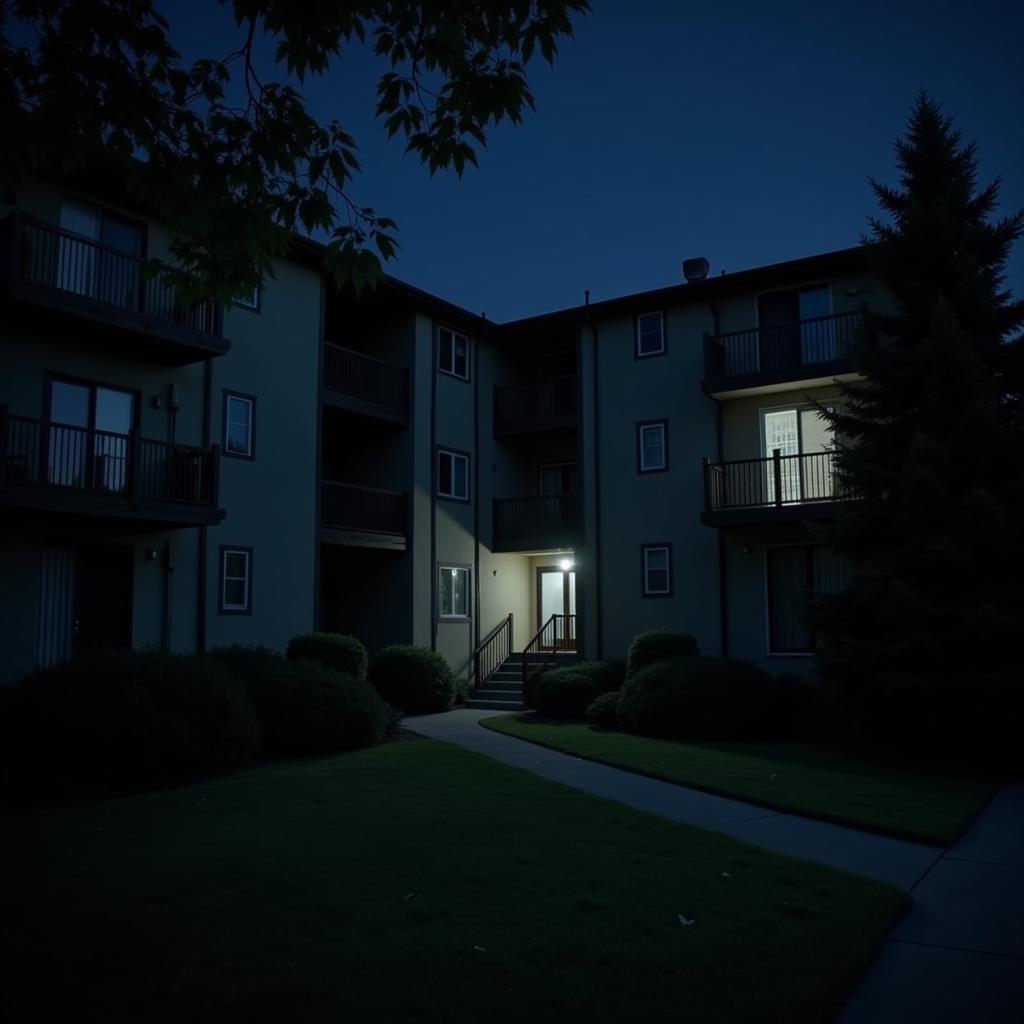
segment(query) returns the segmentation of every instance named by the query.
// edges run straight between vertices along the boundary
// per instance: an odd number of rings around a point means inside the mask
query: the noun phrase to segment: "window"
[[[252,573],[253,553],[252,548],[220,546],[221,580],[219,610],[220,614],[250,614],[252,609]]]
[[[469,456],[464,453],[442,449],[437,450],[437,492],[438,496],[464,501],[469,501]]]
[[[577,491],[577,468],[576,463],[554,463],[540,466],[539,474],[540,494],[546,496],[573,494]]]
[[[439,569],[439,614],[441,618],[469,618],[470,598],[470,571],[468,567],[441,565]]]
[[[637,423],[637,466],[640,473],[662,472],[668,470],[668,452],[667,419]]]
[[[224,414],[223,447],[224,454],[235,457],[253,459],[255,452],[254,424],[256,403],[255,397],[225,390],[224,395]]]
[[[661,311],[639,315],[636,320],[636,358],[644,358],[664,354],[666,350],[665,346],[664,315]]]
[[[261,310],[261,286],[257,285],[247,294],[235,297],[234,304],[237,307],[259,313]]]
[[[644,597],[655,597],[672,596],[671,573],[671,543],[641,546],[642,592]]]
[[[439,347],[439,368],[441,372],[466,380],[469,380],[469,342],[466,336],[446,327],[439,327],[438,331]]]
[[[840,355],[834,322],[831,318],[831,291],[828,285],[816,285],[808,287],[763,293],[757,299],[758,321],[758,366],[761,371],[787,370],[797,366],[833,361]]]
[[[848,578],[848,564],[828,548],[820,546],[767,547],[766,559],[769,653],[812,653],[815,646],[815,638],[805,619],[806,604],[814,593],[833,593],[843,589]]]
[[[761,410],[761,428],[764,459],[773,461],[775,450],[780,454],[779,474],[781,487],[779,498],[782,504],[793,504],[805,501],[826,500],[837,497],[837,480],[834,473],[834,437],[830,423],[812,406]],[[776,502],[774,464],[766,460],[763,471],[765,498],[768,505]]]

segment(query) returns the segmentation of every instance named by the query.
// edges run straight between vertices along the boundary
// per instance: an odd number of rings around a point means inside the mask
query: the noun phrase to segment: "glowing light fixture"
[[[568,571],[572,569],[574,564],[572,560],[568,559],[562,559],[560,563],[560,567],[562,571]]]

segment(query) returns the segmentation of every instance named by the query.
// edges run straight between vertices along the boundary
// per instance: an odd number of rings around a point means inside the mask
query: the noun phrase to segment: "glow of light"
[[[560,567],[562,571],[568,571],[573,568],[573,564],[572,560],[568,559],[562,559],[560,563]]]

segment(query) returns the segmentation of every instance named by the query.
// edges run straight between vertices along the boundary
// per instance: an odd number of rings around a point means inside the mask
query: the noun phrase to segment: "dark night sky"
[[[705,3],[592,0],[592,14],[578,21],[575,40],[564,44],[552,71],[541,62],[530,67],[538,108],[520,125],[495,131],[476,171],[430,175],[397,137],[389,142],[373,115],[375,82],[384,67],[361,47],[348,52],[329,78],[308,80],[303,92],[319,117],[338,117],[356,137],[364,169],[352,197],[399,221],[401,250],[389,273],[500,322],[579,303],[587,287],[595,300],[678,282],[681,258],[707,255],[716,274],[856,244],[875,208],[868,176],[895,184],[893,146],[919,89],[925,86],[954,116],[965,137],[978,143],[982,178],[1003,177],[1002,214],[1024,206],[1022,7],[1006,0],[825,4],[799,1]],[[159,4],[172,22],[172,41],[187,55],[221,56],[240,41],[228,11],[203,0]],[[1017,245],[1007,280],[1018,295],[1024,287],[1024,244]]]

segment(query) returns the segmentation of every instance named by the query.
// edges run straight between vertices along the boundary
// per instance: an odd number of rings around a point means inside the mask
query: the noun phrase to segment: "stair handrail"
[[[554,613],[537,631],[524,648],[522,656],[522,677],[524,698],[525,700],[527,679],[537,667],[542,670],[554,660],[559,649],[558,638],[557,620],[564,620],[562,632],[562,650],[568,650],[565,641],[571,637],[575,650],[575,614]],[[551,642],[546,649],[542,639],[549,634]]]
[[[512,652],[513,634],[513,613],[509,612],[507,616],[494,627],[474,650],[474,685],[477,690],[483,686],[504,662]]]

